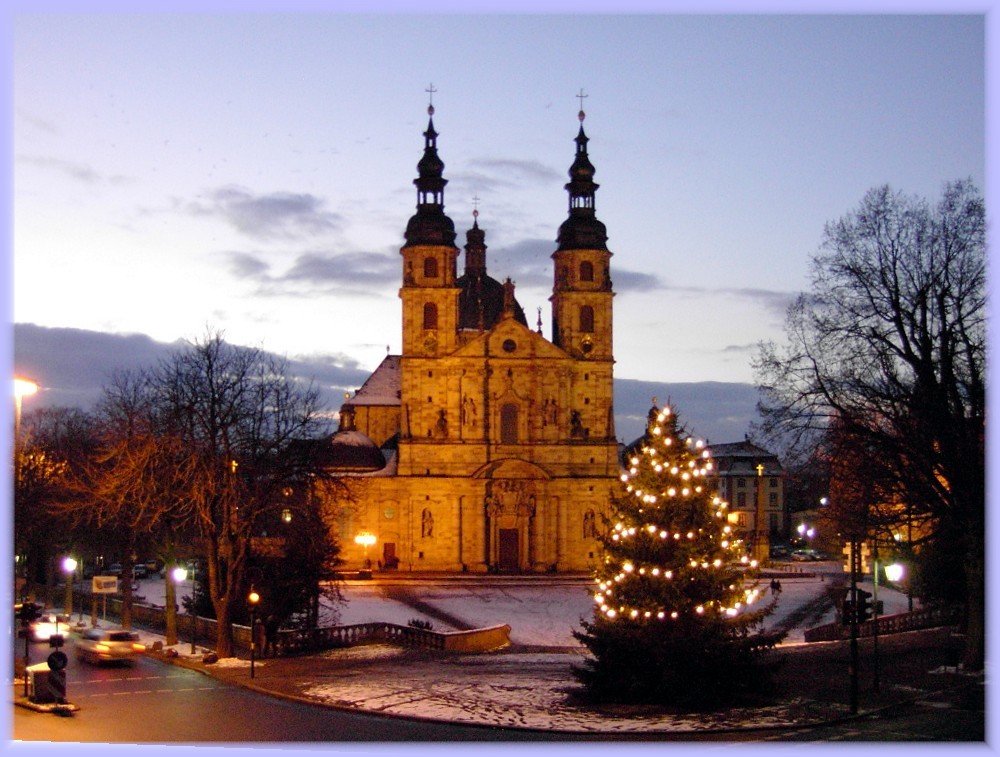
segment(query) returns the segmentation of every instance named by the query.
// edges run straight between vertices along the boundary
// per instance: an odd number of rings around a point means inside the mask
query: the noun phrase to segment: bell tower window
[[[430,257],[424,258],[424,278],[437,278],[438,274],[438,262],[436,258]]]
[[[433,303],[425,303],[423,310],[423,328],[426,330],[435,330],[438,326],[438,315],[437,306]]]
[[[592,262],[588,261],[581,261],[579,269],[579,274],[581,282],[593,282],[594,278],[594,270]]]
[[[579,330],[583,333],[594,333],[594,311],[592,306],[588,305],[584,305],[580,307],[579,314]]]

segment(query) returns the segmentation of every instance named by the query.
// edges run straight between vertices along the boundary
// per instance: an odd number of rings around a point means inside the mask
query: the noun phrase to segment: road
[[[67,668],[67,699],[81,708],[71,715],[63,716],[13,707],[13,740],[102,743],[307,742],[464,741],[531,741],[556,739],[548,734],[415,721],[331,710],[307,704],[279,699],[223,683],[195,671],[173,666],[150,658],[140,658],[134,667],[108,666],[96,667],[77,661],[70,641],[64,649],[71,660]],[[31,653],[34,664],[48,655],[48,646],[33,644]]]

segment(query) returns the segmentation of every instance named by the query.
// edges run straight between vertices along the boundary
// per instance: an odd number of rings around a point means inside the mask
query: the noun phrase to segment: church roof
[[[383,451],[366,435],[354,429],[340,430],[329,436],[318,439],[304,439],[295,442],[295,447],[299,454],[307,457],[311,463],[333,472],[355,475],[372,474],[384,471],[390,458],[394,456],[394,450]]]
[[[764,465],[764,475],[772,476],[781,475],[783,470],[777,455],[746,440],[741,442],[718,444],[713,444],[709,446],[713,459],[720,474],[754,476],[758,475],[757,465]]]
[[[367,406],[375,405],[388,406],[400,406],[401,377],[400,368],[401,355],[387,355],[354,396],[343,402],[344,406],[360,405]]]
[[[386,461],[381,451],[371,439],[357,430],[336,431],[329,439],[325,451],[321,452],[321,463],[327,468],[337,470],[364,471],[374,471],[385,467]]]

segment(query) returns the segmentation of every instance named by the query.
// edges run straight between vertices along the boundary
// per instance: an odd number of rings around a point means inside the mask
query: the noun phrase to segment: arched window
[[[579,272],[580,280],[584,282],[592,282],[594,279],[594,270],[592,262],[588,261],[583,261],[580,263]]]
[[[518,440],[518,406],[514,404],[504,404],[500,410],[501,443],[506,444],[515,444]]]
[[[423,310],[423,328],[426,330],[432,330],[437,329],[438,315],[437,308],[434,303],[425,303]]]
[[[579,316],[579,330],[583,333],[594,333],[594,311],[592,306],[585,305],[580,307]]]
[[[438,275],[438,262],[436,258],[430,257],[424,258],[424,278],[436,278]]]

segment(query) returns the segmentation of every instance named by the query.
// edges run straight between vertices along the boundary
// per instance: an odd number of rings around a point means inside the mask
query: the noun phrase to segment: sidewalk
[[[577,650],[511,648],[483,655],[459,655],[378,645],[335,650],[303,656],[255,661],[253,680],[248,659],[232,659],[205,666],[199,658],[181,656],[170,660],[235,685],[245,686],[267,694],[330,707],[398,716],[478,725],[574,733],[621,735],[699,733],[793,728],[851,719],[848,642],[785,645],[777,650],[784,661],[778,676],[780,693],[774,703],[758,707],[736,708],[708,714],[680,714],[649,706],[588,706],[574,699],[571,667],[583,659]],[[881,637],[879,649],[880,692],[873,691],[874,659],[870,641],[859,642],[859,717],[912,701],[983,688],[983,675],[968,675],[951,666],[957,641],[948,628]]]

